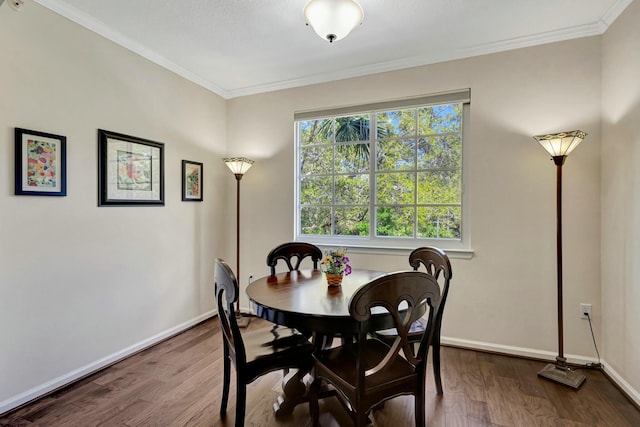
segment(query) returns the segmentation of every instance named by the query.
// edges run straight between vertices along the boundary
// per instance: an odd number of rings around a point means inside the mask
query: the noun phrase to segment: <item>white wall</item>
[[[492,348],[532,355],[555,356],[557,349],[555,221],[555,167],[544,150],[531,136],[543,133],[579,129],[590,133],[587,139],[567,161],[564,168],[565,353],[586,358],[596,357],[587,322],[578,318],[579,302],[593,303],[597,334],[600,315],[600,81],[600,38],[594,37],[359,78],[233,99],[228,101],[228,141],[231,152],[255,158],[256,163],[243,180],[242,255],[240,284],[245,285],[250,274],[256,277],[266,274],[265,254],[277,244],[293,237],[293,115],[296,111],[372,102],[471,87],[471,131],[466,145],[470,222],[474,255],[471,260],[453,259],[454,277],[443,324],[443,334],[459,343],[480,342]],[[354,266],[390,270],[407,268],[407,254],[361,254],[351,252]]]
[[[640,2],[632,2],[603,37],[603,74],[602,203],[602,303],[603,357],[628,385],[640,391],[640,261],[640,135],[640,51],[637,44],[640,39]]]
[[[5,4],[0,11],[0,274],[0,413],[69,379],[178,327],[202,318],[213,309],[213,258],[227,253],[219,234],[225,217],[220,206],[235,181],[221,161],[226,143],[226,109],[225,100],[61,17],[31,1],[18,13]],[[97,132],[98,127],[165,143],[165,207],[97,207]],[[14,196],[14,126],[67,136],[68,197]],[[204,203],[181,202],[181,159],[204,162]]]

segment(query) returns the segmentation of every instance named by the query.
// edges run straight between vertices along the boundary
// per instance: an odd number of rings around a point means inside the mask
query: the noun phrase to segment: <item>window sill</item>
[[[363,254],[388,255],[404,255],[408,256],[415,248],[397,247],[377,247],[347,244],[341,244],[340,247],[346,247],[350,253]],[[458,259],[472,259],[474,254],[473,249],[450,249],[442,247],[441,249],[446,253],[449,258]],[[324,243],[310,242],[315,244],[323,250],[336,247],[336,245]]]

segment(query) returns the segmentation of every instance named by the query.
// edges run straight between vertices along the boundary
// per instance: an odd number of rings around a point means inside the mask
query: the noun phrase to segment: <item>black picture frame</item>
[[[203,202],[203,164],[204,163],[186,160],[182,160],[182,201],[188,201]]]
[[[67,196],[66,177],[66,136],[19,128],[15,128],[15,195],[48,196]]]
[[[164,206],[164,144],[159,142],[105,130],[98,128],[98,206]]]

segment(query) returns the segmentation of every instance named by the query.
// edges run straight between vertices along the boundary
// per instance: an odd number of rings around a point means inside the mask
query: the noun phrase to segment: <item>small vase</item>
[[[328,286],[332,287],[336,287],[341,286],[342,278],[343,280],[343,275],[341,274],[332,274],[326,273],[325,275],[326,277]]]

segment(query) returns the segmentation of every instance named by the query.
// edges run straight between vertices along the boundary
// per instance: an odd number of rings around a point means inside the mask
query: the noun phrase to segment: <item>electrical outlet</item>
[[[590,304],[581,303],[580,306],[580,317],[584,319],[591,318],[592,316],[592,305]]]

